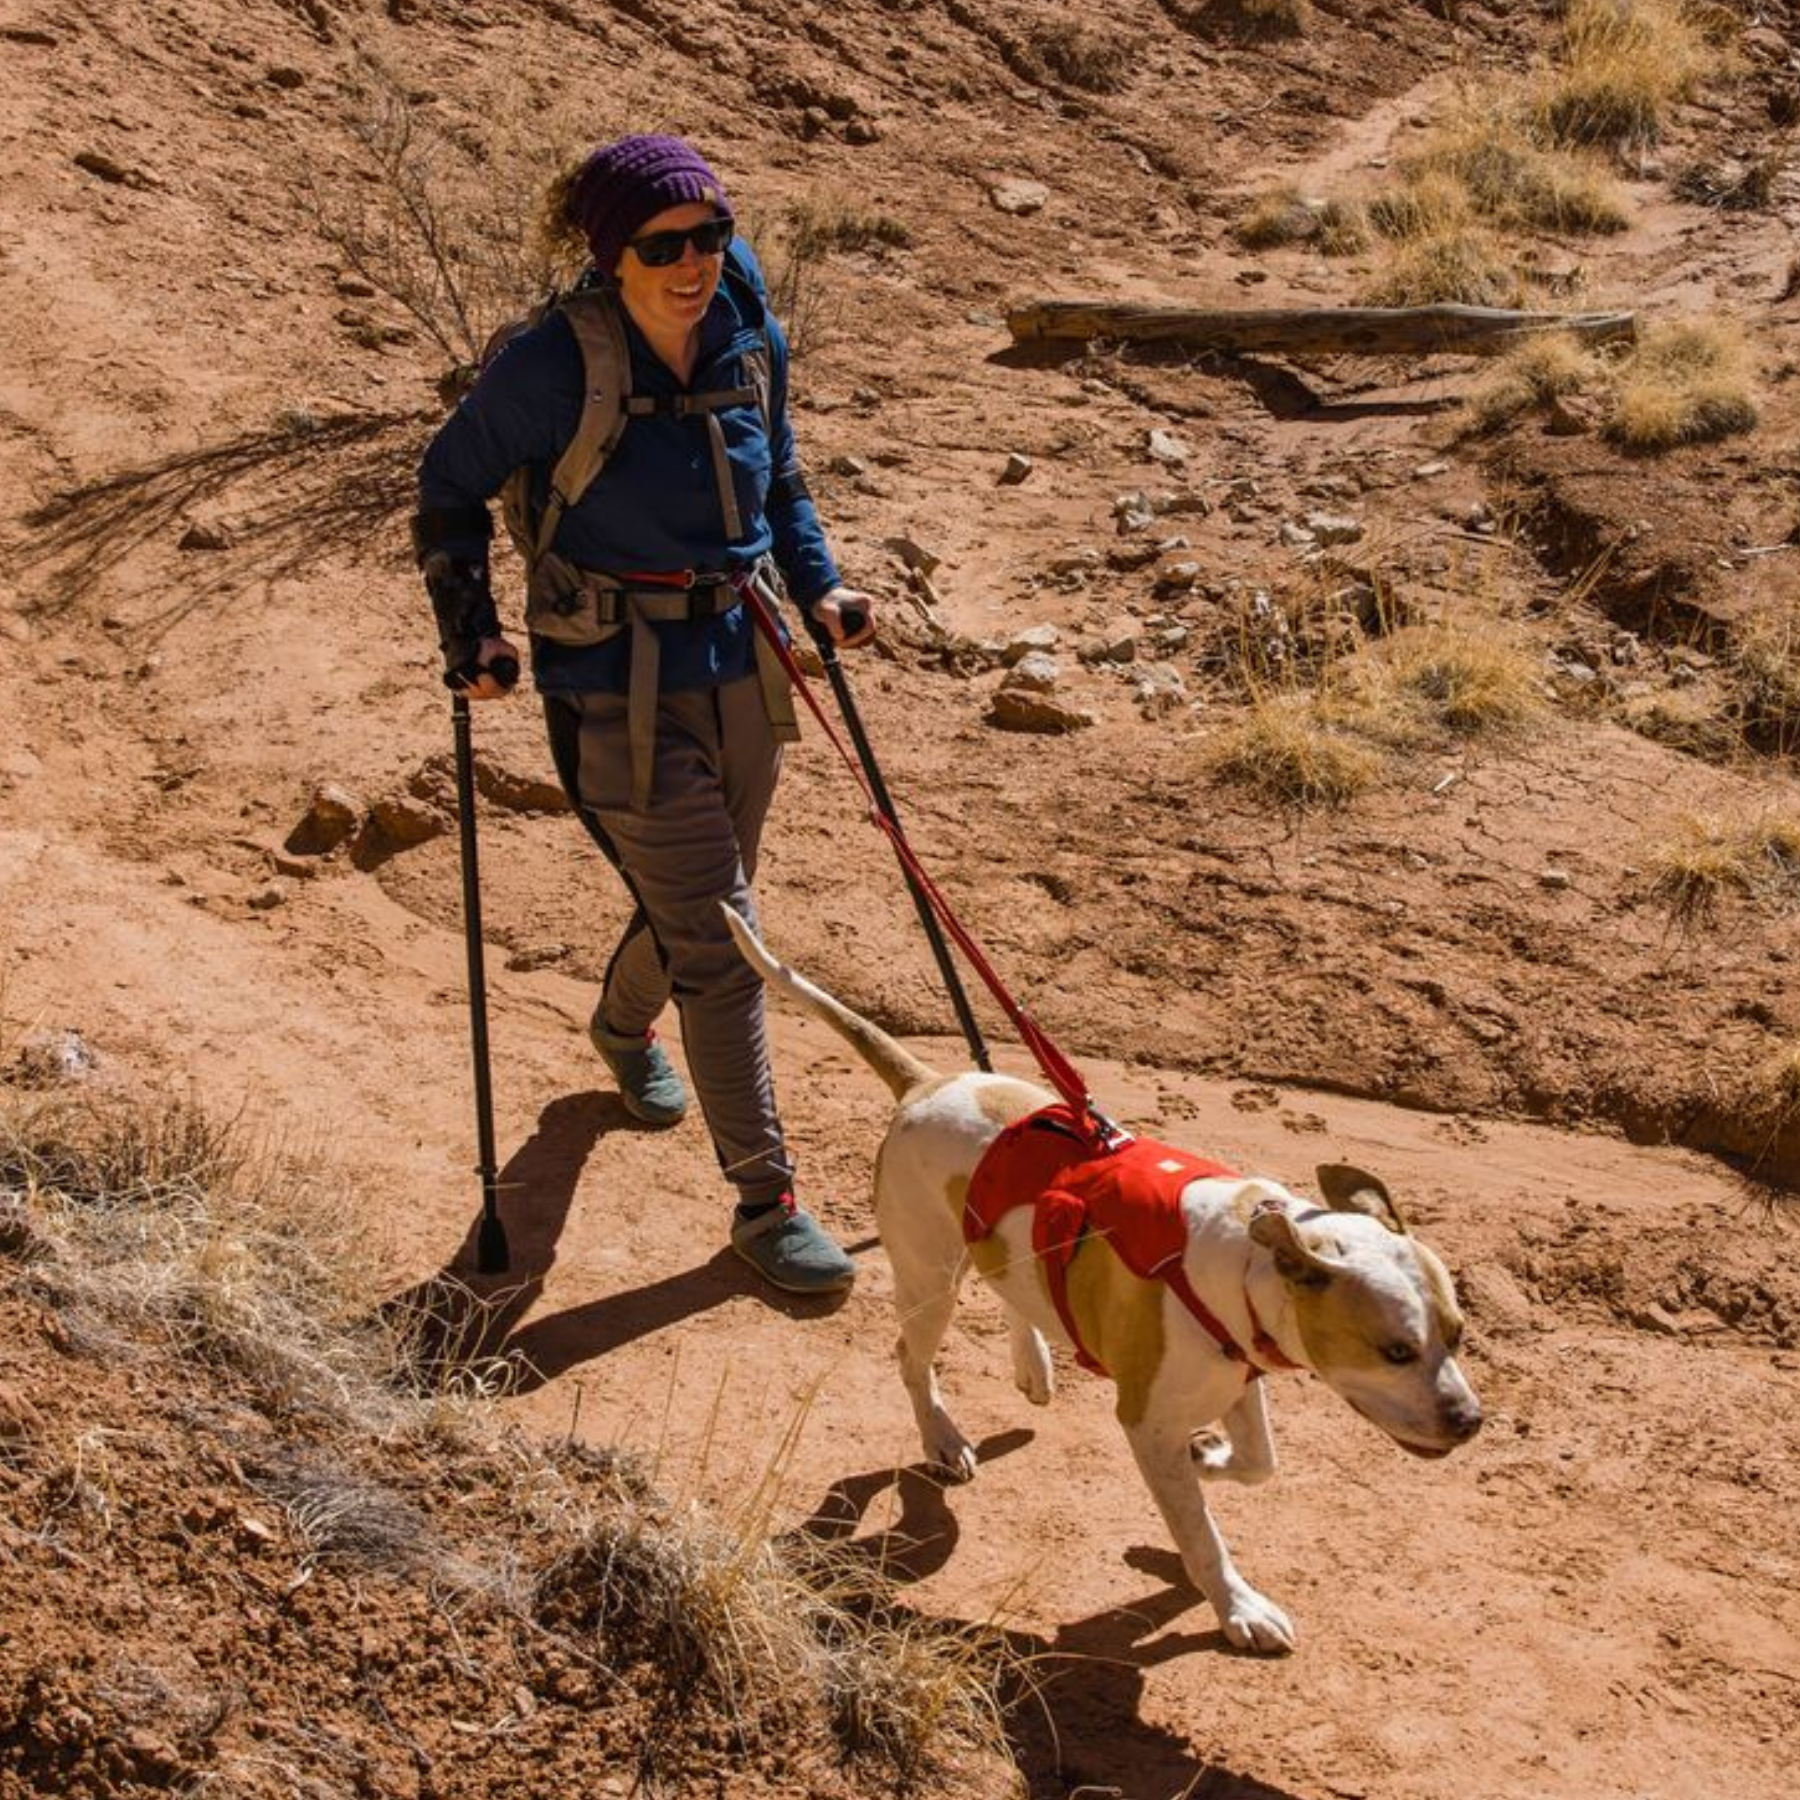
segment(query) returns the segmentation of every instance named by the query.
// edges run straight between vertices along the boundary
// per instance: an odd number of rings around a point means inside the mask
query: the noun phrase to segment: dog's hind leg
[[[1054,1394],[1054,1371],[1047,1343],[1039,1330],[1016,1314],[1009,1313],[1009,1335],[1015,1385],[1033,1405],[1046,1406]]]
[[[1195,1476],[1185,1422],[1170,1408],[1151,1408],[1135,1424],[1121,1420],[1138,1466],[1171,1532],[1189,1576],[1213,1607],[1228,1640],[1238,1648],[1268,1655],[1292,1650],[1296,1641],[1293,1626],[1284,1612],[1249,1585],[1237,1571]]]
[[[1201,1480],[1225,1480],[1252,1486],[1267,1481],[1275,1472],[1277,1461],[1267,1408],[1264,1381],[1249,1381],[1243,1393],[1220,1421],[1225,1435],[1223,1440],[1211,1431],[1194,1436],[1189,1446],[1193,1461]]]

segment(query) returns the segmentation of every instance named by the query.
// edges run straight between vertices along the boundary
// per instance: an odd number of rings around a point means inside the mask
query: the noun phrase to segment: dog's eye
[[[1408,1364],[1419,1360],[1419,1351],[1409,1343],[1395,1342],[1383,1347],[1381,1354],[1390,1364],[1401,1365]]]

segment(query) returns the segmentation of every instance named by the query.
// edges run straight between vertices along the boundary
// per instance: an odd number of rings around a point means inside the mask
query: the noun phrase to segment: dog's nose
[[[1466,1441],[1478,1433],[1483,1423],[1483,1413],[1478,1403],[1471,1401],[1470,1403],[1453,1405],[1446,1413],[1446,1423],[1451,1432],[1460,1440]]]

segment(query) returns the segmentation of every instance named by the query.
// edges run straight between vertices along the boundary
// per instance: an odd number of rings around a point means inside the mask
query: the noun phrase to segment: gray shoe
[[[643,1123],[660,1127],[673,1126],[685,1116],[689,1099],[683,1081],[653,1032],[633,1036],[616,1034],[606,1029],[597,1012],[589,1026],[589,1039],[617,1082],[623,1103],[630,1114]]]
[[[797,1207],[791,1195],[784,1195],[777,1204],[747,1219],[741,1211],[735,1215],[730,1235],[733,1248],[771,1284],[792,1294],[823,1295],[846,1291],[855,1280],[855,1264],[810,1214]]]

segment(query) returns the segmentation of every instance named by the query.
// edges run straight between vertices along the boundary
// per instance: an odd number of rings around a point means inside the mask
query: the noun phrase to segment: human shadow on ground
[[[1195,1652],[1235,1654],[1187,1580],[1178,1557],[1168,1550],[1137,1546],[1124,1554],[1129,1566],[1160,1584],[1143,1598],[1061,1626],[1050,1636],[1018,1630],[1000,1630],[1008,1670],[1002,1695],[1009,1744],[1032,1800],[1058,1800],[1081,1791],[1147,1800],[1296,1800],[1288,1791],[1199,1757],[1178,1733],[1142,1718],[1146,1669]],[[946,1567],[960,1536],[942,1479],[915,1465],[848,1476],[833,1484],[793,1536],[826,1547],[834,1562],[848,1558],[891,1590],[925,1579]],[[984,1465],[1030,1441],[1032,1433],[1018,1430],[989,1438],[977,1448]],[[880,1496],[891,1488],[899,1498],[899,1514],[873,1532],[856,1535]],[[1191,1612],[1198,1628],[1165,1630]],[[979,1636],[987,1627],[968,1625]]]
[[[481,1275],[477,1268],[478,1214],[445,1267],[382,1304],[384,1321],[410,1342],[414,1380],[432,1390],[466,1379],[514,1394],[533,1391],[566,1370],[748,1292],[795,1318],[818,1318],[842,1303],[842,1295],[816,1300],[778,1294],[761,1283],[727,1248],[675,1275],[524,1322],[542,1295],[585,1165],[600,1141],[612,1132],[645,1130],[613,1093],[592,1091],[558,1097],[542,1110],[535,1131],[499,1172],[500,1213],[508,1235],[511,1267],[502,1275]]]

